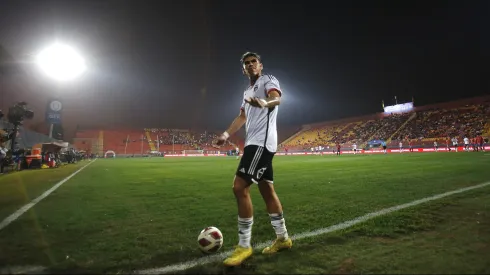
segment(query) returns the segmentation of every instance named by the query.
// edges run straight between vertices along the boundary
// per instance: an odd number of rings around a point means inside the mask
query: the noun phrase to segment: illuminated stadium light
[[[67,81],[75,79],[83,73],[86,69],[86,65],[84,60],[76,50],[66,45],[60,44],[57,43],[43,50],[37,55],[36,62],[43,71],[49,76],[60,81]]]

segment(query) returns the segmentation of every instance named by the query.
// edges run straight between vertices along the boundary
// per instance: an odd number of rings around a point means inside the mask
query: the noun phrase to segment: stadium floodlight
[[[86,69],[85,61],[79,53],[73,48],[63,44],[57,43],[44,49],[37,54],[36,62],[41,69],[49,76],[59,81],[67,81],[72,80],[80,76]]]

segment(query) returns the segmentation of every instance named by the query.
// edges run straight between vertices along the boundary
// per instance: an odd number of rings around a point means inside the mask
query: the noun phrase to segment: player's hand
[[[252,97],[254,98],[249,98],[245,99],[245,103],[246,102],[255,107],[262,108],[266,107],[267,102],[265,100],[257,98],[258,97]]]
[[[228,138],[224,133],[222,134],[217,138],[215,140],[213,143],[217,146],[214,147],[218,147],[224,145],[226,141]]]

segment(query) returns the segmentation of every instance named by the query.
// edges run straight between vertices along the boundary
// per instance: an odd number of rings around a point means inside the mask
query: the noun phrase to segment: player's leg
[[[231,256],[225,259],[223,263],[227,266],[236,266],[241,264],[241,263],[252,255],[251,239],[253,220],[253,208],[250,193],[250,187],[252,183],[252,175],[246,172],[249,171],[250,167],[257,152],[257,146],[247,146],[244,151],[237,170],[233,184],[233,192],[237,202],[238,212],[238,228],[239,242]]]
[[[253,221],[253,207],[250,195],[250,189],[251,183],[244,179],[239,176],[235,176],[233,187],[233,192],[235,196],[237,202],[238,212],[238,219],[239,241],[239,246],[247,248],[251,247],[250,240],[251,242],[251,237]]]
[[[284,249],[288,249],[292,247],[292,240],[289,238],[283,214],[283,210],[282,205],[275,191],[273,181],[273,177],[272,158],[267,169],[263,173],[262,177],[258,184],[259,190],[264,200],[271,222],[271,224],[276,234],[276,239],[271,246],[265,248],[261,253],[268,254],[272,254]]]

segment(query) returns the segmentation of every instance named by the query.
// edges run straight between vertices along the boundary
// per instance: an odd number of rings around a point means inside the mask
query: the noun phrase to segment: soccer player
[[[454,137],[453,137],[452,141],[454,149],[455,149],[455,152],[458,152],[458,140],[456,136]]]
[[[437,153],[438,150],[438,145],[437,141],[434,141],[434,148]]]
[[[337,141],[336,144],[337,152],[336,150],[336,155],[340,156],[341,152],[341,146],[339,141]]]
[[[292,241],[287,232],[281,203],[274,189],[272,160],[277,148],[277,134],[276,121],[282,93],[278,80],[274,76],[261,74],[263,67],[259,54],[248,52],[242,56],[241,60],[243,73],[250,79],[250,86],[245,90],[240,112],[225,132],[216,141],[216,145],[223,145],[228,138],[245,124],[246,130],[246,137],[244,151],[235,176],[233,186],[233,191],[237,201],[238,209],[238,228],[239,242],[231,256],[224,260],[224,266],[237,266],[252,255],[251,239],[253,220],[253,207],[250,195],[250,187],[253,183],[257,184],[260,192],[265,202],[269,216],[277,237],[271,246],[265,248],[261,253],[266,254],[273,254],[283,249],[288,249],[292,247]]]
[[[400,140],[399,145],[399,152],[402,153],[403,151],[403,145],[402,140]]]
[[[469,146],[469,142],[470,142],[468,137],[466,135],[463,140],[464,142],[464,150],[468,152],[469,152],[470,147]]]
[[[383,149],[383,153],[386,154],[387,154],[387,146],[385,141],[383,140],[381,143]]]
[[[485,151],[484,144],[484,140],[481,134],[478,134],[477,139],[477,146],[479,146],[481,151],[485,152],[483,151]]]
[[[353,151],[355,155],[357,152],[357,144],[355,143],[351,146],[353,146]]]
[[[471,144],[474,152],[478,152],[477,139],[478,138],[474,137],[472,138],[471,139]]]

